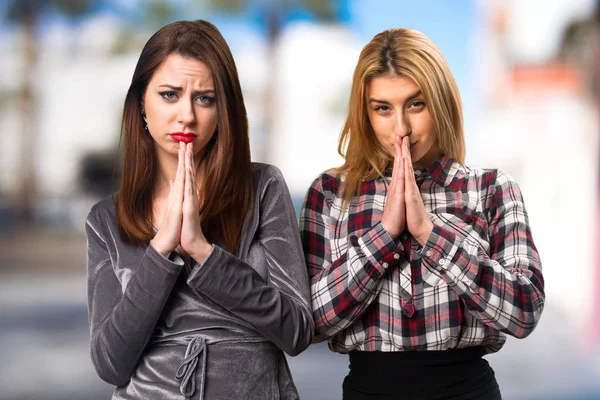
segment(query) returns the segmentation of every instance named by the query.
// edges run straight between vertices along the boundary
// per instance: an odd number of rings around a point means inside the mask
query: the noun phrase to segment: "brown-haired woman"
[[[125,102],[122,126],[124,146],[124,167],[120,191],[92,207],[86,225],[88,240],[88,298],[92,361],[101,379],[117,386],[113,399],[295,399],[299,397],[282,351],[295,356],[312,342],[314,327],[310,306],[308,280],[291,197],[280,172],[275,167],[250,162],[247,118],[235,64],[225,40],[213,25],[204,21],[185,21],[168,24],[152,36],[142,51]]]
[[[338,149],[346,164],[319,175],[308,191],[299,224],[310,278],[317,342],[328,339],[331,350],[350,355],[350,371],[343,383],[344,399],[501,399],[500,392],[492,370],[482,355],[500,350],[508,334],[522,339],[532,332],[540,317],[545,297],[540,259],[531,235],[522,195],[516,182],[503,171],[466,167],[461,104],[457,87],[444,57],[432,41],[421,33],[408,29],[392,29],[379,33],[362,50],[354,73],[349,110]]]

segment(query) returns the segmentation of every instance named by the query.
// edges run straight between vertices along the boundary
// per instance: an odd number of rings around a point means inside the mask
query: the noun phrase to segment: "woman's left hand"
[[[430,219],[429,214],[425,208],[419,189],[416,182],[410,151],[409,139],[406,135],[402,141],[402,152],[404,165],[405,179],[404,178],[405,186],[406,222],[408,230],[421,246],[425,245],[433,229],[433,224]]]
[[[196,168],[193,158],[193,143],[188,143],[185,147],[185,182],[183,206],[182,210],[183,216],[180,244],[182,249],[199,263],[203,263],[210,254],[212,250],[212,246],[208,242],[202,230],[199,215],[199,202],[196,178]]]

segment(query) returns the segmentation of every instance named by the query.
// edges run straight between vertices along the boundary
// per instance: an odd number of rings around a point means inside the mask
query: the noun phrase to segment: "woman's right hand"
[[[157,233],[150,243],[161,254],[166,257],[179,245],[182,227],[183,215],[182,209],[183,207],[185,176],[185,144],[180,142],[178,157],[178,166],[176,174],[175,181],[170,181],[170,191],[167,204],[160,219]]]
[[[397,239],[404,230],[406,225],[405,187],[405,173],[402,160],[401,143],[401,138],[397,136],[394,144],[395,154],[391,182],[388,188],[383,214],[381,222],[385,230],[389,233],[392,238]]]

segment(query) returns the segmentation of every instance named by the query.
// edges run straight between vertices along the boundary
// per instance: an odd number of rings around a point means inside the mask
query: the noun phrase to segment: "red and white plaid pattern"
[[[544,305],[544,286],[539,255],[533,241],[521,192],[514,179],[501,170],[486,170],[466,167],[443,155],[429,169],[414,170],[425,206],[434,224],[434,231],[423,248],[406,232],[395,242],[380,223],[392,170],[386,170],[383,178],[362,181],[360,190],[346,210],[342,211],[342,181],[333,174],[324,173],[314,181],[307,193],[300,218],[300,228],[311,284],[312,303],[318,342],[329,338],[329,347],[335,352],[346,353],[352,350],[373,351],[442,350],[481,345],[489,352],[499,351],[506,339],[505,333],[520,338],[527,336],[537,324]]]

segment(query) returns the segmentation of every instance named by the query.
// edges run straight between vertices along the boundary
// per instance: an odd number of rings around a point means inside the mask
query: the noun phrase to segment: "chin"
[[[423,160],[424,155],[420,154],[415,155],[417,156],[412,156],[412,153],[411,155],[412,159],[412,163],[413,167],[422,162]],[[420,165],[418,168],[422,168]]]
[[[165,153],[172,155],[178,155],[179,147],[179,142],[172,142],[174,143],[169,142],[169,143],[155,147],[156,150]]]
[[[416,152],[411,151],[411,159],[413,163],[413,164],[420,161],[423,157],[423,154],[420,154],[420,152],[414,153]]]

